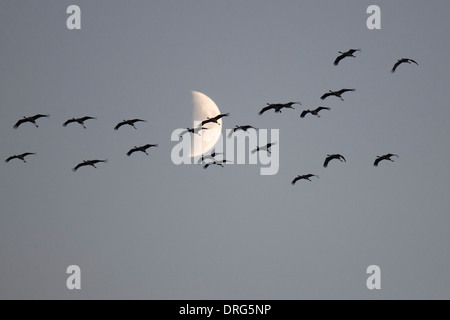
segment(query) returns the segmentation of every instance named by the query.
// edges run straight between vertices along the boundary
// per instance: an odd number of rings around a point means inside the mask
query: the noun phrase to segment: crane
[[[377,156],[376,160],[374,162],[374,166],[378,166],[379,162],[383,161],[384,160],[388,160],[392,162],[395,162],[390,158],[394,156],[398,158],[399,156],[395,154],[389,153],[387,154],[386,154],[382,156]]]
[[[354,53],[359,52],[361,52],[361,49],[351,49],[346,52],[343,52],[339,51],[340,54],[342,54],[338,56],[334,62],[334,65],[337,66],[341,60],[347,57],[351,57],[356,58],[356,56],[354,56]]]
[[[292,180],[291,183],[293,185],[295,185],[297,181],[302,180],[306,180],[311,181],[310,179],[311,177],[315,177],[319,178],[319,176],[314,174],[308,174],[304,175],[299,175]]]
[[[93,119],[97,119],[95,117],[85,116],[86,117],[78,118],[73,118],[66,121],[63,125],[65,128],[68,124],[73,123],[77,123],[81,125],[85,130],[86,128],[86,127],[84,123],[85,121]]]
[[[109,161],[107,160],[85,160],[81,163],[80,163],[75,167],[72,169],[75,173],[79,168],[86,166],[91,166],[95,168],[98,168],[95,165],[99,163],[106,163]]]
[[[417,66],[418,64],[415,60],[407,58],[402,58],[400,59],[396,62],[391,70],[392,73],[394,73],[399,65],[403,63],[409,63],[407,64],[415,63]]]
[[[135,127],[135,123],[140,122],[146,122],[146,120],[138,119],[133,119],[129,120],[123,120],[122,122],[118,123],[114,129],[117,130],[121,127],[125,125],[127,125],[131,126],[135,129],[138,129]]]
[[[252,149],[252,154],[253,154],[260,151],[268,151],[266,152],[271,153],[270,149],[272,145],[275,145],[276,143],[277,142],[270,143],[266,144],[267,145],[261,147],[257,146],[257,148],[253,150]]]
[[[25,157],[26,157],[30,155],[35,155],[35,153],[31,153],[27,152],[28,153],[19,154],[21,155],[16,155],[12,156],[5,160],[6,164],[7,163],[14,159],[17,159],[22,160],[25,164],[26,162]]]
[[[301,105],[301,103],[299,100],[298,102],[294,102],[280,103],[271,104],[267,103],[267,106],[261,109],[259,113],[257,114],[261,115],[265,112],[269,110],[274,109],[275,111],[275,113],[281,113],[281,110],[284,108],[296,109],[292,106],[295,104],[297,104]]]
[[[46,118],[50,117],[50,115],[38,114],[37,115],[30,117],[25,117],[24,115],[23,119],[19,120],[13,127],[15,128],[13,129],[18,129],[21,124],[28,122],[33,123],[36,127],[37,128],[39,127],[36,122],[36,120],[40,119],[45,117]]]
[[[220,114],[212,118],[207,117],[207,120],[203,120],[201,123],[201,127],[202,126],[208,123],[214,123],[218,124],[218,120],[219,120],[224,117],[226,117],[230,115],[229,113],[224,113],[226,114]]]
[[[241,130],[245,132],[246,132],[250,129],[253,129],[258,130],[258,129],[250,125],[236,125],[235,128],[232,129],[228,135],[228,138],[231,138],[232,134],[236,132],[237,131]]]
[[[356,89],[340,89],[342,90],[335,91],[329,90],[329,92],[321,96],[321,100],[323,100],[330,96],[335,96],[339,98],[343,101],[345,101],[344,100],[341,95],[346,92],[356,91],[354,90]]]
[[[309,110],[311,109],[306,110],[301,113],[300,117],[303,118],[309,113],[316,116],[320,118],[320,115],[318,113],[322,110],[330,110],[330,108],[328,107],[324,107],[320,106],[314,110]]]
[[[148,155],[147,150],[148,149],[152,147],[158,147],[158,144],[146,144],[146,145],[138,147],[136,146],[127,153],[127,156],[131,156],[133,153],[138,152],[142,152]]]
[[[346,162],[346,160],[342,155],[338,154],[333,154],[331,155],[327,154],[327,156],[324,162],[323,167],[327,167],[329,162],[332,160],[336,159],[341,161],[342,162]]]

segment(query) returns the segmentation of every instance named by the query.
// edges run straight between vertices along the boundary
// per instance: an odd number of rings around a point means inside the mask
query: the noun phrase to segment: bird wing
[[[396,62],[391,70],[392,73],[394,73],[399,65],[402,63],[404,63],[400,60]]]
[[[323,107],[322,106],[318,107],[315,111],[316,112],[318,112],[322,110],[330,110],[330,108],[328,107]]]
[[[300,115],[301,118],[303,118],[309,113],[311,112],[308,110],[304,110]]]
[[[343,55],[338,56],[334,62],[335,63],[333,63],[336,67],[342,59],[345,58],[345,55],[341,54]]]
[[[117,130],[126,123],[122,122],[119,122],[121,123],[118,123],[114,129],[115,130]]]
[[[65,127],[69,124],[73,122],[75,122],[75,120],[71,119],[69,120],[68,120],[62,125]]]
[[[37,119],[45,117],[46,118],[50,117],[50,115],[36,114],[38,115],[33,116],[32,119],[37,120]]]
[[[79,168],[84,166],[88,164],[85,163],[81,163],[79,164],[71,170],[75,171],[73,172],[76,172]]]
[[[274,106],[270,105],[267,106],[261,109],[261,112],[260,110],[259,115],[261,115],[265,112],[269,110],[274,108]]]
[[[295,185],[296,182],[302,178],[299,176],[298,176],[292,180],[291,183],[293,185]]]
[[[340,155],[339,155],[342,160],[344,160],[345,163],[346,161],[346,160],[344,156]]]
[[[138,150],[134,148],[132,149],[131,150],[127,152],[127,156],[131,156],[134,152],[138,151]]]
[[[4,161],[7,163],[12,160],[17,158],[17,156],[12,156],[8,158]]]
[[[158,144],[148,144],[142,147],[146,149],[153,147],[158,147]]]
[[[146,122],[146,120],[138,119],[133,119],[129,121],[133,123],[140,122]]]
[[[30,120],[24,119],[19,120],[14,126],[13,125],[14,129],[16,129],[22,124],[29,121]]]
[[[320,99],[323,100],[332,95],[333,95],[335,94],[330,92],[328,93],[324,93],[326,94],[322,95]]]
[[[214,118],[211,119],[203,120],[201,124],[201,126],[205,125],[206,124],[214,121]]]
[[[94,117],[87,116],[79,119],[77,119],[82,121],[82,122],[93,119],[97,119]]]
[[[226,114],[220,114],[214,118],[216,119],[217,120],[218,120],[224,117],[227,117],[231,114],[228,113],[224,113]]]
[[[337,92],[340,94],[342,94],[346,92],[355,91],[355,89],[342,89]]]
[[[182,131],[179,135],[180,137],[184,135],[190,131],[187,130]]]
[[[378,166],[379,162],[383,160],[383,158],[381,157],[377,157],[379,158],[375,159],[374,164],[374,166]]]
[[[330,156],[326,158],[324,162],[323,167],[327,168],[325,167],[327,167],[329,162],[331,161],[331,157]]]
[[[25,157],[31,155],[35,155],[35,153],[30,153],[28,152],[23,154],[20,156]]]
[[[408,59],[409,61],[415,63],[417,66],[418,64],[415,60],[411,59]]]

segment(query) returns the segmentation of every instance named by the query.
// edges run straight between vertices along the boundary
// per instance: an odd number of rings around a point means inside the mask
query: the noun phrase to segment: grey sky
[[[0,192],[0,298],[79,299],[137,298],[142,299],[300,299],[321,298],[344,299],[450,298],[449,208],[450,172],[448,168],[450,128],[448,42],[450,2],[446,1],[133,1],[7,1],[2,2],[0,13]],[[280,129],[280,172],[274,176],[259,176],[259,166],[233,165],[203,169],[196,165],[173,166],[170,155],[175,143],[170,140],[173,129],[191,126],[191,89],[203,92],[214,100],[222,112],[232,114],[222,122],[226,129],[242,123],[269,129]],[[301,100],[304,107],[259,116],[257,112],[268,102],[285,102]],[[366,287],[366,268],[373,263],[382,267],[382,290],[370,292]],[[82,291],[67,291],[65,269],[75,263],[82,270]],[[381,7],[381,30],[371,31],[366,28],[366,8],[373,3]],[[81,31],[68,31],[66,8],[72,4],[81,6]],[[28,124],[15,130],[11,127],[20,117],[49,112],[52,118],[39,120],[40,129]],[[83,159],[108,158],[110,163],[72,173],[71,168]],[[332,97],[322,102],[319,97],[329,89],[356,88],[356,92],[346,94],[343,102]],[[77,125],[61,127],[68,118],[87,115],[99,117],[84,129]],[[112,130],[120,120],[139,117],[149,121],[135,129]],[[339,50],[362,48],[356,59],[345,59],[336,67],[332,64]],[[332,107],[320,117],[299,118],[301,110],[322,105]],[[38,153],[25,165],[20,162],[3,163],[8,156],[28,151]],[[132,146],[158,142],[148,157],[142,154],[125,155]],[[348,163],[332,162],[326,170],[321,166],[327,153],[342,153]],[[376,168],[372,165],[376,156],[391,152],[401,155],[394,163],[383,162]],[[420,65],[401,65],[394,75],[389,71],[398,58],[414,58]],[[289,184],[294,176],[309,173],[319,174],[320,179]]]

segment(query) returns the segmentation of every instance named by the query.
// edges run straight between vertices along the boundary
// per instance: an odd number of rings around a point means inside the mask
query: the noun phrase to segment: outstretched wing
[[[337,92],[340,94],[342,94],[346,92],[351,92],[356,90],[354,89],[342,89]]]
[[[133,119],[129,121],[133,123],[133,124],[137,122],[146,122],[146,120],[138,119]]]
[[[125,122],[121,122],[119,123],[118,123],[114,129],[115,130],[117,130],[125,124]]]
[[[342,55],[338,56],[334,62],[335,63],[333,63],[336,67],[342,59],[346,57],[345,56],[343,53]]]
[[[326,94],[322,95],[320,99],[323,100],[332,95],[334,95],[334,93],[328,92],[329,93],[324,93]]]
[[[75,172],[81,167],[85,166],[87,164],[85,163],[81,163],[79,164],[71,170],[75,171],[73,172]]]
[[[261,109],[259,113],[257,114],[261,115],[265,112],[269,110],[274,108],[274,106],[270,105],[267,106]]]
[[[131,150],[127,152],[127,156],[131,156],[133,153],[138,151],[138,150],[134,148],[132,149]]]
[[[322,110],[330,110],[330,108],[328,107],[323,107],[321,106],[319,107],[314,111],[319,112]]]
[[[85,117],[78,119],[82,121],[82,122],[93,119],[97,119],[94,117],[87,116]]]
[[[14,129],[16,129],[22,124],[26,122],[28,122],[28,120],[26,119],[23,119],[19,120],[14,126],[13,125]]]
[[[50,115],[38,114],[32,117],[32,119],[36,120],[41,118],[45,118],[43,117],[47,118],[51,116]]]
[[[391,70],[392,73],[394,73],[399,65],[402,63],[404,63],[400,60],[396,62]]]
[[[376,158],[376,160],[374,162],[374,166],[378,166],[379,162],[383,160],[383,158],[381,157],[380,157]]]
[[[65,127],[69,124],[75,122],[75,120],[73,119],[69,119],[71,120],[67,120],[63,125]]]
[[[409,59],[409,61],[415,63],[417,66],[418,64],[415,60],[411,59]]]
[[[329,162],[331,161],[332,157],[330,157],[330,156],[326,158],[324,162],[323,167],[327,168],[325,167],[327,167]]]
[[[298,176],[292,180],[291,183],[293,185],[295,185],[296,182],[302,178],[299,176]]]
[[[30,153],[28,152],[23,154],[20,156],[25,157],[31,155],[35,155],[35,153]]]
[[[301,119],[302,118],[303,118],[309,113],[311,112],[308,110],[306,110],[304,111],[300,114]]]
[[[158,147],[158,144],[148,144],[142,147],[146,150],[152,147]]]
[[[17,158],[17,156],[12,156],[8,158],[4,161],[7,163],[12,160]]]

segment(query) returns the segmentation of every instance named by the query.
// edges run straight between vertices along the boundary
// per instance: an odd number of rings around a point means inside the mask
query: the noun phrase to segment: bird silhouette
[[[226,114],[220,114],[212,118],[207,117],[207,119],[202,121],[201,123],[201,127],[202,126],[208,123],[214,123],[219,124],[218,122],[221,118],[226,117],[230,115],[229,113],[224,113]]]
[[[345,101],[344,100],[341,95],[346,92],[356,91],[354,90],[356,89],[342,89],[338,91],[335,91],[329,90],[329,92],[321,96],[321,100],[323,100],[330,96],[335,96],[339,98],[343,101]]]
[[[21,124],[28,122],[33,123],[36,127],[37,128],[39,127],[36,122],[36,120],[40,119],[45,117],[46,118],[50,117],[50,115],[38,114],[37,115],[30,117],[25,117],[24,115],[23,119],[19,120],[13,127],[15,128],[13,129],[18,129]]]
[[[412,59],[407,58],[404,58],[400,59],[396,62],[391,70],[392,73],[394,73],[399,65],[403,63],[409,63],[407,64],[416,63],[414,64],[418,65],[418,63]]]
[[[117,130],[121,127],[125,125],[128,125],[134,128],[134,129],[138,129],[135,127],[135,123],[140,122],[146,122],[146,120],[138,119],[133,119],[129,120],[123,120],[122,122],[118,123],[114,129]]]
[[[146,144],[146,145],[138,147],[134,146],[134,148],[129,151],[128,151],[127,155],[130,156],[134,153],[137,152],[142,152],[148,155],[147,150],[148,149],[152,147],[158,147],[158,144]]]
[[[35,155],[35,153],[31,153],[27,152],[28,153],[19,154],[21,155],[16,155],[12,156],[5,160],[6,164],[7,163],[14,159],[17,159],[22,160],[25,164],[26,162],[25,157],[26,157],[30,155]]]
[[[271,104],[267,103],[267,106],[262,108],[259,112],[258,114],[261,115],[265,112],[269,110],[274,109],[275,111],[275,113],[281,113],[281,110],[284,108],[296,109],[292,106],[295,104],[297,104],[301,105],[301,102],[299,101],[297,102],[279,103]]]
[[[86,128],[86,127],[84,123],[85,121],[93,119],[97,119],[95,117],[85,116],[87,117],[77,118],[73,118],[66,121],[63,125],[65,128],[68,124],[73,123],[77,123],[81,125],[85,130]]]
[[[308,174],[304,175],[299,175],[292,180],[291,183],[293,185],[295,185],[297,181],[302,180],[306,180],[311,181],[310,179],[311,177],[315,177],[319,178],[319,176],[312,174]]]
[[[394,156],[398,158],[399,156],[395,154],[389,153],[387,154],[386,154],[382,156],[377,156],[376,160],[374,162],[374,166],[378,166],[379,163],[384,160],[388,160],[392,162],[395,162],[390,158]]]
[[[231,138],[232,134],[236,132],[237,131],[241,130],[245,132],[246,132],[250,129],[253,129],[258,130],[258,129],[250,125],[242,125],[240,126],[236,125],[235,128],[231,129],[229,135],[228,133],[228,138]]]
[[[324,162],[323,167],[327,167],[329,162],[332,160],[337,159],[341,161],[342,162],[346,162],[346,160],[342,155],[338,154],[334,154],[330,155],[328,154]]]
[[[81,163],[80,163],[75,167],[72,169],[75,173],[79,168],[86,166],[91,166],[95,168],[98,168],[94,165],[100,163],[107,163],[108,160],[85,160]]]
[[[257,146],[258,147],[250,152],[253,154],[260,151],[268,151],[266,152],[271,153],[270,149],[271,147],[272,146],[276,144],[276,142],[270,143],[266,144],[266,145],[261,147]]]
[[[341,60],[347,57],[351,57],[356,58],[354,55],[355,52],[361,52],[361,49],[351,49],[346,52],[343,52],[339,51],[340,55],[336,59],[333,64],[336,66],[338,65]]]
[[[302,118],[303,118],[309,113],[316,116],[320,118],[320,115],[318,113],[322,110],[330,110],[330,108],[329,107],[325,107],[319,106],[319,107],[313,110],[308,109],[302,112],[300,116]]]

